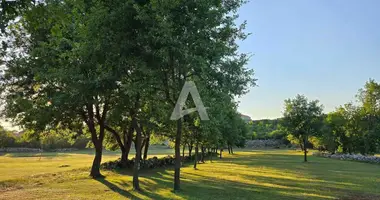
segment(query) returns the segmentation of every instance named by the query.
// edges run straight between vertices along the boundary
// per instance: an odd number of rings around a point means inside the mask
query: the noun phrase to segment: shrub
[[[3,130],[1,130],[0,133],[0,148],[2,148],[15,147],[16,141],[15,137],[10,133],[7,132]]]

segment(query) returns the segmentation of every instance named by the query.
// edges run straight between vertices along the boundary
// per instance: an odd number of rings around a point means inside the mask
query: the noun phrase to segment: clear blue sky
[[[252,0],[239,10],[240,20],[247,20],[247,31],[253,34],[246,40],[240,43],[240,51],[254,54],[249,63],[248,67],[255,70],[258,87],[252,88],[248,94],[239,99],[240,103],[239,111],[250,116],[255,119],[282,117],[283,103],[285,99],[294,97],[298,94],[304,94],[310,99],[319,99],[325,108],[325,112],[332,111],[338,106],[350,101],[354,101],[359,88],[363,87],[366,82],[370,77],[380,82],[380,0]]]

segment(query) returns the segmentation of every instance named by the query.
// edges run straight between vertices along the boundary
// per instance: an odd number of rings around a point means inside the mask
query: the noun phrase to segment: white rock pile
[[[363,162],[380,164],[380,157],[376,156],[371,156],[359,154],[334,154],[323,152],[314,152],[313,155],[316,156],[328,158],[338,159],[343,160],[349,160]]]

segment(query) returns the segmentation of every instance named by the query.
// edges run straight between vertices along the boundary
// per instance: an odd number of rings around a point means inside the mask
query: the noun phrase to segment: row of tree
[[[194,0],[49,0],[42,1],[23,0],[19,1],[2,1],[1,36],[3,40],[1,53],[4,70],[0,79],[2,99],[5,103],[3,115],[24,128],[42,132],[51,129],[68,130],[79,133],[89,132],[95,152],[95,156],[90,173],[92,177],[101,177],[100,168],[104,143],[117,145],[122,152],[121,159],[126,161],[133,141],[136,151],[133,178],[133,187],[139,190],[139,163],[144,149],[145,159],[148,150],[151,136],[158,135],[168,138],[175,143],[175,163],[174,190],[180,190],[181,145],[196,149],[230,147],[244,143],[246,130],[245,125],[236,111],[236,104],[233,99],[246,93],[250,86],[254,86],[253,71],[245,68],[249,55],[238,52],[237,40],[244,40],[248,34],[243,33],[245,24],[235,25],[236,11],[244,1],[238,0],[198,1]],[[194,81],[211,120],[202,121],[196,112],[174,121],[170,120],[170,116],[176,104],[183,86],[188,81]],[[185,104],[189,107],[197,106],[189,98]]]
[[[304,160],[307,161],[307,148],[312,147],[333,153],[350,153],[373,154],[380,151],[380,84],[371,79],[359,91],[356,104],[351,102],[338,107],[335,111],[325,114],[323,112],[323,106],[316,100],[310,101],[304,96],[299,95],[294,99],[285,100],[285,109],[282,127],[289,135],[288,138],[293,143],[299,144],[304,152]]]

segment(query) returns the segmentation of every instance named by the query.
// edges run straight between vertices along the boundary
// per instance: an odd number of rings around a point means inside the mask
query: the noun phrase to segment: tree
[[[359,93],[357,96],[359,101],[362,105],[358,114],[360,115],[362,128],[362,132],[363,134],[360,146],[361,153],[369,153],[373,154],[378,150],[377,148],[380,144],[380,122],[379,124],[380,116],[380,84],[376,82],[372,79],[368,80],[363,89],[359,89]]]
[[[159,89],[165,99],[159,99],[166,102],[174,108],[180,92],[185,82],[190,80],[195,82],[197,86],[204,85],[209,91],[214,90],[221,91],[230,95],[240,95],[245,93],[250,85],[254,84],[252,71],[245,68],[248,58],[247,54],[241,54],[237,52],[237,48],[236,39],[245,39],[246,35],[243,31],[244,25],[239,26],[235,25],[236,12],[242,3],[240,0],[226,1],[197,1],[172,0],[168,1],[150,1],[148,6],[143,6],[139,7],[139,14],[138,18],[142,20],[146,31],[143,35],[146,35],[145,42],[140,45],[147,47],[147,52],[150,56],[149,63],[156,68],[156,77],[163,77],[155,86]],[[180,150],[183,125],[183,120],[180,118],[175,121],[176,131],[174,136],[175,146],[175,157],[174,190],[180,190],[180,178],[181,156]]]
[[[121,83],[129,72],[133,71],[139,64],[135,54],[138,49],[133,39],[136,35],[132,23],[124,23],[134,19],[133,5],[124,1],[87,1],[83,3],[76,1],[47,1],[25,12],[17,26],[12,26],[15,38],[14,49],[22,49],[21,53],[11,54],[6,64],[6,72],[1,81],[2,92],[7,103],[5,109],[7,117],[13,118],[16,123],[28,128],[43,130],[58,126],[69,126],[74,123],[81,122],[86,124],[91,135],[91,139],[95,148],[95,156],[90,175],[94,177],[100,177],[100,165],[102,157],[103,140],[105,136],[105,128],[110,112],[117,103],[123,100],[119,94]]]
[[[138,175],[143,139],[146,151],[149,145],[144,138],[148,138],[152,128],[160,127],[160,132],[175,141],[175,151],[176,155],[174,189],[179,191],[180,171],[180,147],[184,126],[181,117],[173,125],[166,114],[159,118],[156,113],[162,112],[167,113],[174,108],[182,87],[186,81],[193,81],[202,86],[202,96],[211,97],[213,91],[227,95],[229,99],[247,93],[249,86],[254,86],[253,71],[245,67],[249,58],[247,54],[238,53],[236,40],[243,40],[247,35],[243,32],[245,24],[235,25],[236,11],[243,2],[239,0],[227,1],[192,1],[178,0],[124,1],[120,0],[108,1],[47,0],[21,13],[20,20],[10,27],[12,35],[15,39],[6,64],[6,72],[1,81],[1,91],[6,102],[5,113],[18,124],[31,129],[45,131],[55,127],[69,127],[75,124],[86,124],[95,148],[95,156],[90,174],[94,177],[101,176],[99,167],[101,162],[103,143],[107,131],[113,136],[122,151],[122,160],[126,160],[132,139],[136,148],[133,188],[138,189]],[[160,111],[146,111],[146,107],[153,108],[151,100],[160,105]],[[145,114],[155,114],[152,118]],[[207,139],[202,144],[209,145]]]
[[[320,121],[323,109],[318,100],[310,101],[304,96],[298,95],[293,99],[289,99],[285,100],[285,109],[284,114],[283,125],[287,132],[295,138],[297,138],[300,142],[301,147],[304,152],[304,161],[307,162],[307,145],[308,137],[319,132],[321,125]]]

